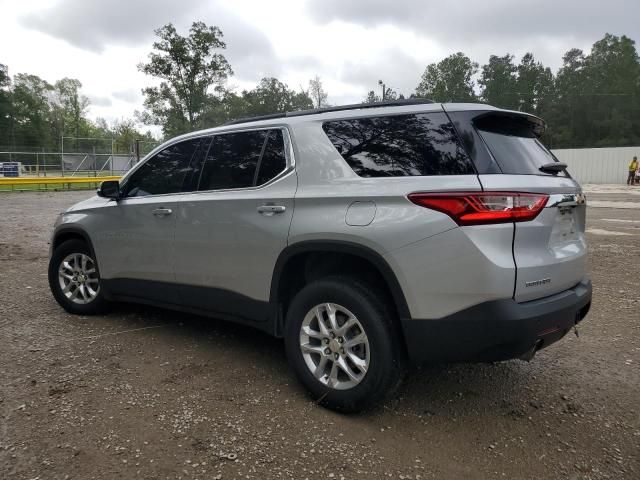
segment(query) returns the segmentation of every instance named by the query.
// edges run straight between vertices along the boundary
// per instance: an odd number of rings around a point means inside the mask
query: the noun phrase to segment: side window
[[[191,139],[169,146],[148,160],[128,178],[123,188],[125,197],[129,197],[177,193],[182,191],[187,176],[190,172],[190,162],[200,142],[200,139]]]
[[[205,156],[198,188],[199,191],[245,188],[263,184],[270,180],[286,167],[283,136],[281,130],[259,130],[255,131],[221,134],[214,136],[209,149]]]
[[[285,154],[283,132],[279,130],[270,130],[259,166],[255,185],[258,186],[268,182],[274,178],[286,168],[286,158]]]
[[[445,114],[439,113],[401,115],[363,118],[324,122],[323,129],[335,147],[356,174],[363,177],[413,176],[472,174],[476,171],[458,139],[453,126]]]
[[[223,134],[214,136],[213,141],[204,161],[201,177],[198,190],[215,190],[222,189],[243,188],[252,186],[256,170],[267,132],[262,131]]]

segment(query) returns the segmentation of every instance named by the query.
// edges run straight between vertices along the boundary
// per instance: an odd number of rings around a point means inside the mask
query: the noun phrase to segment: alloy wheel
[[[355,315],[343,306],[333,303],[323,303],[312,308],[306,315],[302,323],[299,338],[301,351],[305,362],[309,370],[318,381],[331,388],[338,390],[346,390],[354,387],[364,379],[370,364],[370,352],[368,338],[362,325]]]
[[[72,253],[64,258],[59,267],[58,272],[58,280],[63,294],[72,302],[78,304],[87,304],[91,302],[95,299],[99,292],[100,285],[99,278],[95,262],[91,257],[83,253]]]

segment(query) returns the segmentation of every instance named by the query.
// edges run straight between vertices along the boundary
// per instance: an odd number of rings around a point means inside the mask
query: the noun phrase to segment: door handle
[[[285,206],[275,205],[263,205],[258,207],[257,206],[257,211],[261,214],[268,216],[272,216],[272,215],[285,212],[286,208]]]
[[[158,208],[152,211],[154,216],[161,217],[167,216],[172,214],[172,210],[168,208]]]

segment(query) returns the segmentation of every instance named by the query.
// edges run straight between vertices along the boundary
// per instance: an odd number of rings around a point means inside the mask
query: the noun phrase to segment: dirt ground
[[[46,273],[49,234],[57,213],[92,192],[30,193],[0,193],[0,479],[180,478],[189,479],[333,478],[458,479],[499,478],[640,479],[640,191],[621,187],[589,187],[588,238],[590,245],[590,271],[594,285],[593,307],[578,331],[540,353],[530,363],[516,361],[494,364],[428,367],[411,373],[394,398],[367,414],[346,416],[327,411],[309,400],[288,369],[282,343],[247,327],[146,307],[119,304],[109,315],[89,318],[67,315],[49,294]]]

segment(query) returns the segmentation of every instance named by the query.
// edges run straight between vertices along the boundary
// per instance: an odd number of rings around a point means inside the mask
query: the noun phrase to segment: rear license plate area
[[[576,208],[559,208],[555,218],[550,237],[550,245],[557,245],[575,241],[579,239],[580,234],[577,221],[576,220]]]

